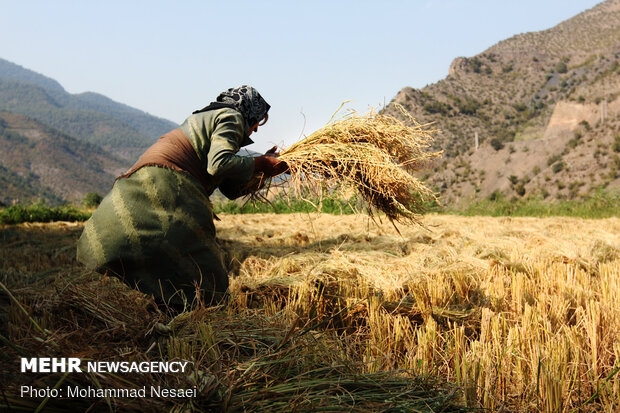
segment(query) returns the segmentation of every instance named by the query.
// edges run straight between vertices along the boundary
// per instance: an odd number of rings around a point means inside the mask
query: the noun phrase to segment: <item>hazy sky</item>
[[[420,88],[444,78],[454,57],[478,54],[499,41],[520,33],[546,29],[597,4],[597,0],[512,0],[320,1],[182,1],[111,1],[62,1],[0,0],[0,57],[55,79],[70,93],[93,91],[179,124],[192,111],[207,104],[226,88],[246,84],[256,87],[272,106],[269,122],[253,137],[257,143],[248,149],[264,151],[274,144],[289,144],[324,125],[343,100],[353,100],[347,107],[363,112],[389,101],[405,86]]]

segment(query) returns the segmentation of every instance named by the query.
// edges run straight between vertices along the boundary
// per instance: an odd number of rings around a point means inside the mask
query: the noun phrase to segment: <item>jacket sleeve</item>
[[[219,186],[220,192],[228,198],[232,200],[242,196],[244,196],[257,191],[263,188],[269,179],[264,177],[262,173],[254,174],[249,181],[240,182],[233,179],[224,180]]]
[[[216,181],[231,180],[238,182],[246,182],[250,180],[254,171],[254,161],[252,157],[238,156],[236,154],[243,139],[243,119],[240,115],[229,112],[223,112],[218,118],[211,136],[210,146],[207,158],[207,172],[214,177]]]

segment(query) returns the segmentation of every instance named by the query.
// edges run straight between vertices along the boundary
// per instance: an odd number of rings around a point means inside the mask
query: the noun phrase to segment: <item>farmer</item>
[[[158,301],[177,307],[190,303],[196,298],[196,292],[208,304],[215,304],[223,298],[228,287],[228,277],[223,260],[223,254],[215,239],[214,215],[209,197],[217,187],[228,198],[233,199],[259,189],[264,178],[277,175],[287,170],[287,165],[277,159],[275,148],[256,158],[236,155],[240,148],[254,142],[248,137],[267,121],[270,106],[255,89],[248,85],[223,91],[213,103],[195,112],[179,127],[164,135],[143,154],[132,168],[117,178],[113,187],[87,222],[77,246],[77,259],[91,269],[117,276],[146,293],[154,295]]]

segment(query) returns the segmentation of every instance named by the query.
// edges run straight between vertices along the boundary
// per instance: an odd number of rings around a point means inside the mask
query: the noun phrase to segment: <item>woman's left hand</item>
[[[281,174],[285,172],[289,169],[287,164],[283,161],[277,159],[277,155],[271,154],[266,154],[258,157],[254,158],[255,164],[255,172],[261,172],[268,177],[272,177]]]
[[[276,146],[274,146],[266,152],[265,153],[266,156],[279,156],[279,148]]]

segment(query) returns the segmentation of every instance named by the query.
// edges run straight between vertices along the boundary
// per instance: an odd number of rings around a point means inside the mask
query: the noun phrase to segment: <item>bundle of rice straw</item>
[[[400,106],[402,113],[409,118],[412,127],[393,117],[372,111],[364,116],[353,113],[322,128],[282,152],[279,157],[289,165],[291,186],[299,193],[300,188],[319,188],[322,196],[327,188],[330,198],[356,191],[367,204],[371,217],[374,209],[382,212],[393,222],[420,224],[419,215],[424,212],[423,204],[427,201],[437,201],[435,194],[413,175],[429,164],[432,159],[440,156],[442,152],[429,152],[432,136],[437,131],[417,122]]]

